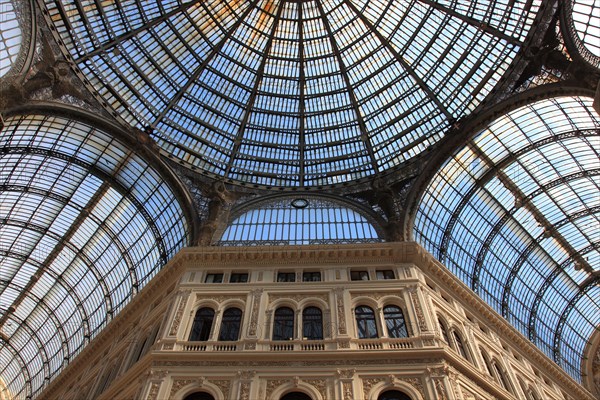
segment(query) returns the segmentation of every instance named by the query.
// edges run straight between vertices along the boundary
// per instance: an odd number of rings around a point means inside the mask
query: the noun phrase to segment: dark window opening
[[[369,280],[369,276],[368,271],[351,271],[351,279],[352,281]]]
[[[191,332],[188,341],[206,341],[209,339],[212,326],[214,318],[214,310],[207,308],[201,308],[196,312]]]
[[[303,282],[314,282],[321,281],[321,273],[319,272],[303,272]]]
[[[248,282],[248,273],[232,273],[230,277],[230,283],[244,283]]]
[[[322,311],[317,307],[307,307],[303,312],[303,337],[309,340],[323,340],[323,326]]]
[[[285,307],[281,307],[275,311],[273,327],[273,340],[289,340],[293,339],[294,335],[294,312],[291,308]]]
[[[207,274],[205,281],[205,283],[222,283],[223,281],[223,274],[221,273],[219,274]]]
[[[389,338],[401,338],[408,337],[408,331],[406,323],[403,312],[401,308],[396,306],[391,305],[384,307],[383,313],[384,311],[384,317]]]
[[[239,334],[241,325],[242,315],[242,311],[237,308],[228,308],[223,314],[219,336],[219,341],[237,341],[239,338]]]
[[[296,276],[295,272],[279,272],[277,276],[277,282],[295,282],[295,278]]]
[[[358,337],[362,339],[374,338],[378,337],[375,315],[373,311],[370,307],[366,306],[358,306],[355,311],[355,315],[358,332]]]
[[[393,270],[380,270],[376,271],[377,280],[386,280],[395,279],[395,275]]]

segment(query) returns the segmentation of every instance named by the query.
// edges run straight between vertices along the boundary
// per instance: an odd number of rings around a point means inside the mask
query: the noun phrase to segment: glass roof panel
[[[22,34],[18,19],[14,9],[13,2],[12,0],[0,0],[0,78],[7,74],[16,60],[19,54],[21,48]]]
[[[372,222],[366,217],[347,205],[318,197],[309,196],[301,198],[285,197],[263,202],[248,209],[232,221],[223,233],[219,244],[229,246],[268,245],[293,245],[368,242],[377,242],[381,240]]]
[[[585,48],[596,57],[600,57],[600,7],[596,1],[592,0],[571,0],[572,13],[572,17],[576,33],[579,39]]]
[[[18,369],[13,362],[0,364],[0,375],[16,398],[35,396],[83,347],[180,248],[189,240],[188,223],[174,193],[156,170],[119,140],[87,124],[58,116],[28,115],[7,118],[0,137],[0,187],[0,326],[3,332],[2,359],[14,358],[16,352],[22,364]]]
[[[135,127],[148,130],[163,150],[186,164],[234,182],[274,187],[312,187],[345,183],[384,172],[410,160],[440,140],[450,123],[476,108],[499,81],[520,49],[539,7],[539,2],[506,4],[488,0],[471,1],[469,8],[454,1],[339,1],[335,0],[231,2],[221,0],[181,2],[126,1],[93,3],[79,9],[71,2],[45,0],[49,21],[53,24],[74,60],[106,103],[107,108]]]
[[[600,268],[598,253],[600,248],[600,116],[593,110],[591,98],[562,97],[537,102],[510,112],[491,123],[474,137],[445,164],[431,181],[421,201],[414,228],[414,236],[444,264],[576,379],[581,380],[580,370],[584,347],[591,334],[600,324],[600,298],[595,286]]]

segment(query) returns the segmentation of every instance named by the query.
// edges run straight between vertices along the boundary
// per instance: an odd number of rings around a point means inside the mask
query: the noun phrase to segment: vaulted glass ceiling
[[[232,182],[272,187],[314,187],[347,183],[389,171],[406,163],[440,140],[453,121],[473,111],[492,90],[509,67],[524,42],[541,2],[473,0],[469,2],[419,0],[405,1],[349,0],[281,1],[265,0],[250,1],[198,0],[183,3],[179,1],[46,1],[48,20],[54,25],[70,56],[108,110],[131,125],[148,131],[165,153],[194,169]]]
[[[519,330],[577,380],[581,380],[581,365],[585,347],[592,334],[600,325],[600,119],[589,98],[562,97],[541,101],[518,109],[499,118],[478,134],[437,172],[421,200],[416,219],[414,235],[434,255]]]
[[[18,55],[21,48],[22,32],[11,0],[0,0],[0,78],[7,74],[10,70]]]
[[[382,241],[377,231],[372,217],[368,218],[363,210],[359,210],[340,200],[317,196],[306,196],[301,198],[295,197],[285,197],[266,200],[245,207],[243,212],[230,223],[225,230],[218,244],[226,246],[271,245],[336,244],[343,243],[376,242]]]
[[[15,398],[35,396],[128,302],[160,269],[178,250],[189,243],[190,229],[183,210],[172,188],[154,167],[112,135],[88,124],[58,116],[40,115],[9,116],[0,132],[0,375]]]

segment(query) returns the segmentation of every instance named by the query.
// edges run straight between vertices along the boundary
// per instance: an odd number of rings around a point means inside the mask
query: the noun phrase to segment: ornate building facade
[[[417,244],[403,243],[357,245],[231,248],[191,248],[181,251],[129,305],[42,394],[41,398],[81,399],[85,398],[160,399],[182,399],[199,391],[218,399],[281,399],[288,393],[300,392],[312,399],[378,399],[381,394],[391,391],[403,393],[410,399],[593,399],[591,395],[510,326]]]
[[[420,399],[591,399],[600,395],[600,5],[590,0],[409,0],[204,0],[174,1],[0,0],[0,399],[65,398],[125,398],[193,400]]]

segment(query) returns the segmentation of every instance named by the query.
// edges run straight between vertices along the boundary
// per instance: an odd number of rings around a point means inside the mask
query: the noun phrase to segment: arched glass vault
[[[439,141],[452,122],[475,110],[500,80],[523,45],[540,6],[539,2],[503,2],[483,0],[468,2],[418,0],[406,1],[321,0],[299,1],[273,0],[239,1],[86,2],[46,0],[47,17],[74,62],[108,110],[132,126],[148,130],[164,152],[192,168],[236,183],[272,187],[316,187],[355,182],[399,167]]]
[[[269,245],[296,245],[319,244],[358,243],[383,241],[383,234],[380,222],[371,212],[352,202],[331,196],[308,195],[303,197],[287,196],[275,196],[250,203],[235,210],[230,222],[224,230],[218,244],[226,246]]]
[[[36,395],[128,302],[190,238],[190,226],[186,214],[167,178],[123,142],[110,134],[85,122],[60,116],[39,113],[7,116],[0,138],[0,373],[12,395],[18,398]]]
[[[429,184],[420,202],[413,235],[445,265],[542,350],[576,379],[581,380],[581,367],[585,345],[600,323],[600,118],[593,108],[591,99],[583,97],[560,97],[535,102],[498,118],[481,131],[440,168]]]

